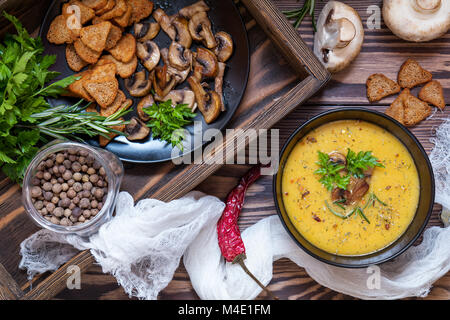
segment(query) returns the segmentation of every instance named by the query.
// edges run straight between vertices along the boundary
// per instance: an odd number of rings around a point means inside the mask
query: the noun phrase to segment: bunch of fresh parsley
[[[319,160],[317,163],[319,167],[314,173],[322,176],[319,181],[330,191],[335,188],[346,189],[350,181],[350,177],[353,176],[357,178],[364,178],[364,171],[376,167],[385,167],[377,158],[373,156],[371,151],[361,151],[357,153],[348,148],[346,159],[346,165],[335,163],[331,161],[329,155],[318,150],[318,156]],[[347,171],[344,175],[342,171],[344,169]]]
[[[173,107],[172,100],[159,103],[155,103],[151,106],[143,109],[146,114],[149,115],[150,119],[147,125],[152,131],[153,138],[157,138],[170,143],[173,147],[177,147],[181,150],[183,150],[182,142],[185,138],[183,127],[191,123],[196,114],[192,112],[188,106],[184,104],[179,104]]]
[[[42,54],[44,49],[40,38],[32,38],[15,17],[5,13],[3,14],[15,27],[18,33],[14,35],[6,35],[0,46],[0,167],[3,172],[14,181],[20,182],[29,163],[36,153],[39,145],[49,140],[45,138],[56,138],[71,137],[75,134],[86,134],[90,136],[101,134],[107,134],[113,130],[108,126],[116,125],[123,122],[119,118],[124,113],[106,118],[90,113],[84,112],[86,106],[82,107],[78,104],[71,107],[62,106],[57,108],[51,108],[45,99],[49,97],[55,97],[61,94],[76,78],[72,76],[47,84],[60,74],[49,69],[55,62],[56,56]]]

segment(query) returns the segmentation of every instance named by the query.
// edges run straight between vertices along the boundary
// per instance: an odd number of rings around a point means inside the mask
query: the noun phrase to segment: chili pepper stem
[[[245,254],[240,254],[233,260],[233,264],[239,264],[246,274],[250,276],[259,286],[275,300],[279,300],[279,298],[275,295],[265,286],[252,274],[246,266],[244,262],[245,258],[246,258]]]

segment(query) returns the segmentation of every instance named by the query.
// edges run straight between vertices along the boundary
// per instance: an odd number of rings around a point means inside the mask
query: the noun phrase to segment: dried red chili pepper
[[[239,183],[230,193],[227,198],[226,205],[221,217],[218,222],[217,227],[218,237],[218,241],[221,252],[226,261],[239,264],[248,275],[265,291],[275,299],[279,299],[275,295],[262,284],[246,267],[244,261],[246,259],[245,246],[241,236],[240,230],[237,222],[244,203],[245,194],[249,186],[255,182],[261,175],[261,166],[257,165],[250,170],[241,179]]]

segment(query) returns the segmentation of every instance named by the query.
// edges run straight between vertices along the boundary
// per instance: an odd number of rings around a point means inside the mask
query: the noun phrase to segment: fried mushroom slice
[[[169,58],[169,49],[165,48],[161,49],[161,57],[163,60],[165,65],[167,65],[167,73],[174,77],[175,77],[177,85],[178,84],[183,83],[187,78],[191,70],[191,68],[192,64],[188,66],[189,67],[184,70],[179,70],[174,67],[170,65]]]
[[[182,90],[174,90],[170,91],[168,95],[164,97],[161,97],[157,95],[155,96],[155,100],[161,102],[167,101],[170,100],[172,101],[172,105],[175,106],[179,104],[183,104],[187,105],[188,108],[192,110],[194,108],[195,104],[195,95],[193,91],[185,89],[180,89]]]
[[[154,19],[158,22],[160,26],[173,41],[176,37],[177,33],[177,31],[174,26],[173,26],[170,18],[163,10],[159,8],[153,12],[153,15]]]
[[[153,79],[153,86],[156,94],[161,97],[164,97],[176,86],[177,82],[175,77],[171,75],[167,72],[169,66],[165,65],[164,66],[155,68],[155,75]]]
[[[169,61],[170,65],[177,69],[181,71],[185,70],[191,66],[192,62],[192,52],[177,42],[172,42],[172,43],[169,48]]]
[[[149,71],[152,71],[158,64],[160,60],[160,52],[159,48],[155,42],[148,40],[142,43],[141,42],[137,43],[137,55],[140,59],[145,68]]]
[[[225,63],[221,62],[219,62],[218,65],[218,73],[215,79],[215,90],[219,95],[221,99],[221,111],[226,111],[225,105],[223,97],[223,79],[225,71],[226,65]]]
[[[188,21],[184,18],[180,16],[175,16],[172,20],[172,25],[175,29],[176,30],[176,34],[174,39],[172,39],[181,45],[185,48],[190,48],[192,43],[192,38],[189,31],[188,25]]]
[[[220,114],[221,110],[221,102],[220,97],[218,93],[213,91],[206,92],[202,85],[200,83],[195,77],[191,76],[188,80],[189,84],[191,88],[194,93],[198,107],[203,115],[205,122],[209,124],[216,120]]]
[[[204,78],[216,78],[218,71],[218,62],[217,58],[214,53],[207,49],[199,47],[196,54],[194,64],[194,75],[199,82]]]
[[[209,49],[216,48],[217,44],[211,28],[211,23],[206,13],[207,12],[199,12],[192,17],[189,22],[189,31],[193,39],[197,41],[202,41],[205,46]]]
[[[145,122],[149,121],[150,119],[149,115],[146,113],[145,113],[143,109],[152,106],[155,102],[153,95],[149,94],[140,100],[137,106],[137,113],[140,119]]]
[[[150,133],[150,128],[147,127],[146,124],[139,119],[135,117],[132,117],[128,125],[126,125],[125,130],[126,135],[127,133],[127,138],[129,141],[133,141],[145,139]]]
[[[136,23],[134,26],[134,34],[136,38],[139,42],[145,42],[145,41],[154,39],[158,34],[160,30],[160,25],[155,22],[151,23],[145,22],[143,23]]]
[[[233,42],[231,36],[227,33],[222,31],[217,33],[216,33],[215,37],[217,44],[216,48],[214,50],[219,62],[226,62],[231,56],[233,52]]]
[[[199,12],[206,12],[210,10],[210,9],[206,3],[202,0],[203,1],[199,1],[191,5],[181,9],[179,12],[179,14],[188,19],[189,19]]]
[[[125,86],[129,92],[131,96],[136,97],[141,97],[145,96],[150,93],[152,86],[152,81],[146,78],[146,74],[144,69],[141,71],[134,74],[129,78],[125,80]]]

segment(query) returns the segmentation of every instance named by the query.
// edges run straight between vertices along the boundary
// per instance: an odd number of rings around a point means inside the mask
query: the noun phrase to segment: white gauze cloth
[[[158,294],[170,282],[182,256],[193,286],[201,299],[253,299],[259,295],[261,290],[238,265],[226,263],[222,257],[217,242],[216,224],[224,208],[224,204],[219,199],[196,192],[191,193],[181,199],[165,203],[154,200],[142,200],[135,206],[129,193],[121,192],[118,198],[115,218],[101,227],[98,233],[86,240],[73,236],[65,237],[46,230],[41,230],[24,241],[21,245],[22,260],[19,267],[26,269],[30,277],[38,273],[55,270],[74,255],[79,250],[90,249],[105,273],[112,273],[128,295],[144,299],[156,299]],[[372,285],[368,283],[374,269],[348,269],[330,266],[311,257],[297,246],[283,228],[277,215],[264,219],[247,229],[242,234],[247,253],[246,265],[262,283],[267,284],[272,280],[272,263],[281,258],[287,258],[304,268],[308,274],[320,284],[336,291],[362,299],[398,299],[408,297],[423,297],[427,295],[433,283],[450,270],[450,228],[430,227],[424,233],[423,242],[418,246],[412,247],[393,261],[381,265],[378,285]],[[435,171],[437,201],[450,209],[449,175],[450,159],[450,120],[437,129],[434,149],[430,157]]]

